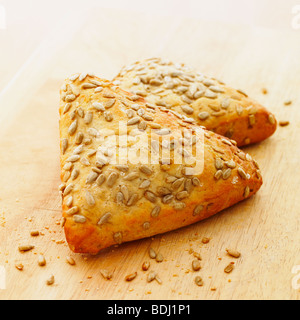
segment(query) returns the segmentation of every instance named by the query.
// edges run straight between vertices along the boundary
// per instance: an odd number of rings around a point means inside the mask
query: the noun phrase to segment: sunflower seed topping
[[[87,202],[89,206],[94,206],[95,204],[95,200],[92,194],[88,191],[86,191],[86,195],[85,197]]]
[[[82,224],[86,222],[86,217],[85,217],[81,215],[74,215],[73,218],[76,223],[82,223]]]
[[[97,224],[100,226],[106,223],[111,219],[112,215],[110,212],[108,212],[104,214],[100,219]]]

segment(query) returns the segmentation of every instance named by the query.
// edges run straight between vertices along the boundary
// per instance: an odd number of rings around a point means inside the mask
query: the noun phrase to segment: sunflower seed
[[[184,113],[191,115],[189,114],[193,114],[194,110],[193,108],[187,105],[182,105],[181,108],[183,112],[186,112]]]
[[[63,139],[61,142],[62,154],[66,154],[65,153],[68,147],[68,139]]]
[[[143,228],[144,230],[148,230],[150,227],[150,222],[146,221],[148,222],[143,223]]]
[[[118,233],[114,233],[113,237],[115,242],[118,244],[121,244],[123,241],[123,237],[121,232],[116,232]]]
[[[85,166],[90,166],[90,163],[88,159],[84,157],[82,158],[81,158],[80,162]]]
[[[146,179],[143,181],[142,182],[139,186],[139,189],[145,189],[149,187],[151,183],[151,181],[147,179]]]
[[[114,185],[119,176],[118,173],[114,172],[112,172],[108,177],[107,182],[107,186],[110,188]]]
[[[74,149],[73,154],[77,155],[81,153],[82,153],[84,145],[80,145]]]
[[[268,120],[270,124],[271,123],[273,126],[276,122],[275,117],[271,114],[268,116]]]
[[[77,144],[81,144],[83,140],[83,138],[84,136],[82,132],[78,132],[75,137],[75,143]]]
[[[139,169],[141,172],[149,176],[153,174],[153,170],[147,166],[145,165],[141,165]]]
[[[150,201],[150,202],[155,203],[157,199],[156,195],[152,192],[148,190],[144,193],[145,198]]]
[[[81,73],[79,76],[78,80],[81,81],[82,81],[86,78],[88,74],[86,73]]]
[[[106,101],[105,100],[104,105],[105,109],[109,109],[109,108],[113,107],[114,103],[115,105],[116,100],[114,99],[110,99]]]
[[[248,118],[249,120],[249,125],[252,127],[255,125],[256,121],[255,115],[254,114],[250,114]]]
[[[95,200],[92,194],[88,191],[86,191],[86,193],[85,197],[88,205],[90,206],[94,206],[95,204]]]
[[[66,171],[63,176],[62,180],[63,182],[67,182],[70,177],[71,173],[68,171]]]
[[[198,118],[201,120],[205,120],[209,117],[209,113],[207,112],[201,112],[198,114]]]
[[[77,119],[75,119],[70,126],[68,130],[69,134],[72,135],[76,132],[78,124],[78,123]]]
[[[129,170],[129,166],[127,165],[118,165],[114,166],[117,167],[115,168],[122,172],[128,172]]]
[[[89,111],[87,112],[86,113],[84,117],[84,120],[85,124],[90,124],[92,122],[93,118],[93,113]]]
[[[186,208],[186,204],[181,202],[177,202],[173,204],[173,208],[176,210],[184,210],[182,209]]]
[[[179,189],[184,182],[185,178],[180,178],[176,180],[172,183],[172,189],[175,190]]]
[[[129,126],[137,124],[141,121],[140,118],[136,117],[131,119],[127,122],[128,127]]]
[[[182,200],[188,197],[189,195],[190,194],[186,191],[182,191],[176,194],[176,199],[178,200]]]
[[[225,180],[227,180],[231,175],[232,170],[229,168],[225,170],[222,172],[222,178]]]
[[[215,166],[217,170],[219,170],[223,169],[223,163],[222,159],[218,158],[216,158],[215,162]]]
[[[76,214],[79,210],[78,206],[75,206],[66,211],[66,214],[70,216]]]
[[[250,190],[249,186],[246,186],[245,190],[244,191],[244,197],[247,198],[248,198],[250,194]]]
[[[67,207],[71,207],[73,202],[73,198],[74,197],[70,196],[66,199],[66,202],[65,202],[67,206]]]
[[[86,218],[84,216],[80,215],[75,215],[73,216],[74,222],[83,224],[84,223],[86,222]]]
[[[160,206],[155,206],[151,212],[151,217],[155,218],[158,217],[159,214],[161,210]]]
[[[228,108],[230,105],[230,99],[228,98],[226,98],[222,100],[221,103],[221,107],[224,109],[228,109]]]
[[[96,181],[97,185],[100,186],[105,182],[106,178],[104,174],[100,174]]]
[[[192,184],[195,186],[200,186],[200,181],[197,177],[193,177],[192,180]]]
[[[158,195],[160,196],[164,196],[168,195],[172,193],[173,192],[168,189],[169,188],[163,187],[158,187],[156,190]]]
[[[63,114],[64,114],[69,111],[72,105],[71,103],[67,103],[64,108],[63,110]]]
[[[73,94],[70,94],[66,96],[65,99],[66,102],[73,102],[76,98],[77,97]]]
[[[124,178],[125,181],[132,181],[138,178],[139,178],[139,173],[137,172],[132,172],[130,173],[126,176]]]
[[[242,179],[247,179],[247,175],[243,169],[239,167],[237,170]]]
[[[97,87],[95,84],[89,83],[83,83],[81,87],[83,89],[91,89]]]
[[[78,177],[80,172],[79,171],[78,169],[73,169],[71,175],[71,179],[74,180]]]
[[[92,105],[97,111],[103,111],[101,112],[105,111],[105,108],[102,103],[98,102],[93,102]]]
[[[167,195],[162,198],[162,203],[167,204],[171,203],[174,198],[174,196],[172,195]]]
[[[171,130],[166,128],[162,128],[164,129],[161,129],[157,131],[156,130],[156,134],[161,136],[168,135],[171,133]]]
[[[199,204],[198,204],[195,208],[193,212],[194,217],[195,216],[198,215],[203,211],[204,207],[203,205]]]
[[[236,167],[236,163],[232,160],[228,160],[230,161],[225,161],[224,164],[229,168],[234,169]]]
[[[123,196],[122,192],[117,192],[116,197],[116,201],[118,205],[121,205],[122,204],[124,200],[124,196]]]
[[[192,179],[186,179],[184,185],[185,192],[186,190],[188,193],[191,192],[192,188]]]
[[[100,226],[106,223],[111,219],[112,215],[110,212],[108,212],[103,215],[102,216],[98,222],[97,224]]]
[[[177,178],[173,176],[167,176],[166,179],[167,184],[168,183],[172,183],[177,180]]]
[[[71,184],[67,185],[63,193],[64,196],[68,195],[73,189],[74,188],[74,184]]]

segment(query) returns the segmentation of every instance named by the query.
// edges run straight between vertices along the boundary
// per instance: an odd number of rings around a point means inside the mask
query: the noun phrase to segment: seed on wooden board
[[[154,280],[155,280],[157,273],[153,271],[150,271],[147,277],[147,282],[149,282],[149,283],[153,281]]]
[[[159,274],[156,274],[155,279],[159,284],[162,284],[162,280],[161,279],[158,275]]]
[[[201,241],[203,244],[208,244],[210,242],[210,238],[204,237],[203,237]]]
[[[231,273],[233,271],[234,267],[235,266],[231,263],[225,267],[224,272],[227,273]]]
[[[33,245],[20,245],[18,248],[20,252],[26,252],[31,250],[35,248],[34,247]]]
[[[24,265],[21,263],[15,265],[16,269],[19,269],[17,270],[22,271],[24,269]]]
[[[74,215],[73,218],[76,223],[84,223],[86,222],[86,218],[84,216],[80,215]]]
[[[201,269],[201,265],[199,260],[197,259],[195,260],[193,260],[192,263],[192,267],[194,271],[199,271]]]
[[[52,273],[46,281],[46,284],[49,286],[54,284],[55,280],[55,278],[53,274]]]
[[[155,259],[157,255],[154,249],[153,248],[149,248],[149,256],[151,259]]]
[[[159,214],[161,210],[161,207],[160,206],[156,206],[152,209],[151,213],[151,217],[155,218],[158,217]]]
[[[165,259],[164,258],[163,256],[160,252],[156,254],[156,258],[155,258],[157,262],[161,262]]]
[[[86,191],[86,195],[85,197],[88,205],[90,206],[94,206],[95,204],[95,200],[92,194],[88,191]]]
[[[111,280],[113,275],[112,274],[112,273],[105,269],[101,269],[100,272],[102,276],[105,280]]]
[[[279,124],[281,127],[284,127],[289,125],[291,123],[288,121],[280,121]]]
[[[150,262],[148,261],[144,261],[146,262],[143,262],[142,266],[142,270],[145,271],[147,271],[150,267]]]
[[[37,230],[34,230],[30,232],[30,235],[34,237],[41,235],[39,234],[41,233]]]
[[[71,265],[75,265],[76,263],[74,259],[70,256],[67,256],[66,258],[66,262]]]
[[[123,237],[121,232],[116,232],[118,233],[114,233],[113,237],[115,242],[118,244],[121,244],[123,241]]]
[[[203,284],[203,280],[200,276],[196,276],[198,277],[195,277],[195,282],[197,286],[202,287],[204,283]]]
[[[110,212],[106,212],[108,213],[103,214],[101,218],[100,219],[97,224],[100,226],[106,223],[111,219],[112,215]]]
[[[134,273],[129,275],[128,274],[125,278],[125,280],[129,282],[133,280],[137,277],[137,272]]]
[[[236,250],[229,248],[230,249],[226,249],[226,251],[228,254],[229,255],[235,258],[240,258],[241,254],[241,253]]]
[[[44,256],[40,254],[38,257],[38,265],[41,266],[45,266],[46,264],[46,260]]]
[[[152,192],[148,190],[144,193],[145,198],[150,201],[150,202],[155,203],[157,199],[156,195]]]

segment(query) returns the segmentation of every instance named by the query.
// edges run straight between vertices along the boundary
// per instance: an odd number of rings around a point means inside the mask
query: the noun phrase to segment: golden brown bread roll
[[[137,62],[124,68],[114,80],[121,88],[136,95],[144,97],[147,102],[156,105],[164,106],[173,110],[193,120],[195,124],[201,125],[214,132],[227,137],[236,141],[238,146],[243,146],[261,141],[269,137],[275,132],[277,125],[275,117],[261,105],[247,96],[247,94],[240,90],[236,90],[227,86],[218,80],[207,77],[189,68],[182,64],[175,64],[168,61],[163,61],[157,58]]]
[[[78,74],[67,79],[61,89],[60,114],[61,177],[62,181],[61,189],[65,233],[70,248],[75,252],[97,254],[100,250],[112,245],[152,236],[182,227],[204,219],[256,193],[263,183],[257,163],[247,154],[238,149],[235,142],[185,121],[182,116],[162,107],[147,106],[143,99],[135,97],[109,82],[87,74]]]

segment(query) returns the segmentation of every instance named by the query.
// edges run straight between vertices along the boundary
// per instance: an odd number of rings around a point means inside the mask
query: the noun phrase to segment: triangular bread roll
[[[175,64],[168,61],[163,61],[158,58],[154,58],[135,63],[122,69],[118,76],[113,81],[123,89],[136,95],[144,97],[147,102],[159,106],[163,106],[179,113],[188,118],[196,124],[203,126],[207,129],[236,141],[238,146],[243,146],[261,141],[269,137],[275,132],[277,125],[274,115],[272,114],[261,105],[247,96],[247,94],[240,90],[236,90],[227,86],[222,82],[212,78],[207,77],[189,68],[182,64]]]
[[[102,249],[116,244],[152,236],[182,227],[204,219],[256,193],[263,183],[257,163],[248,155],[237,148],[234,141],[186,122],[171,111],[145,105],[144,99],[139,99],[107,81],[88,74],[80,74],[68,78],[61,89],[60,116],[61,158],[61,189],[65,234],[70,247],[75,252],[96,254]]]

